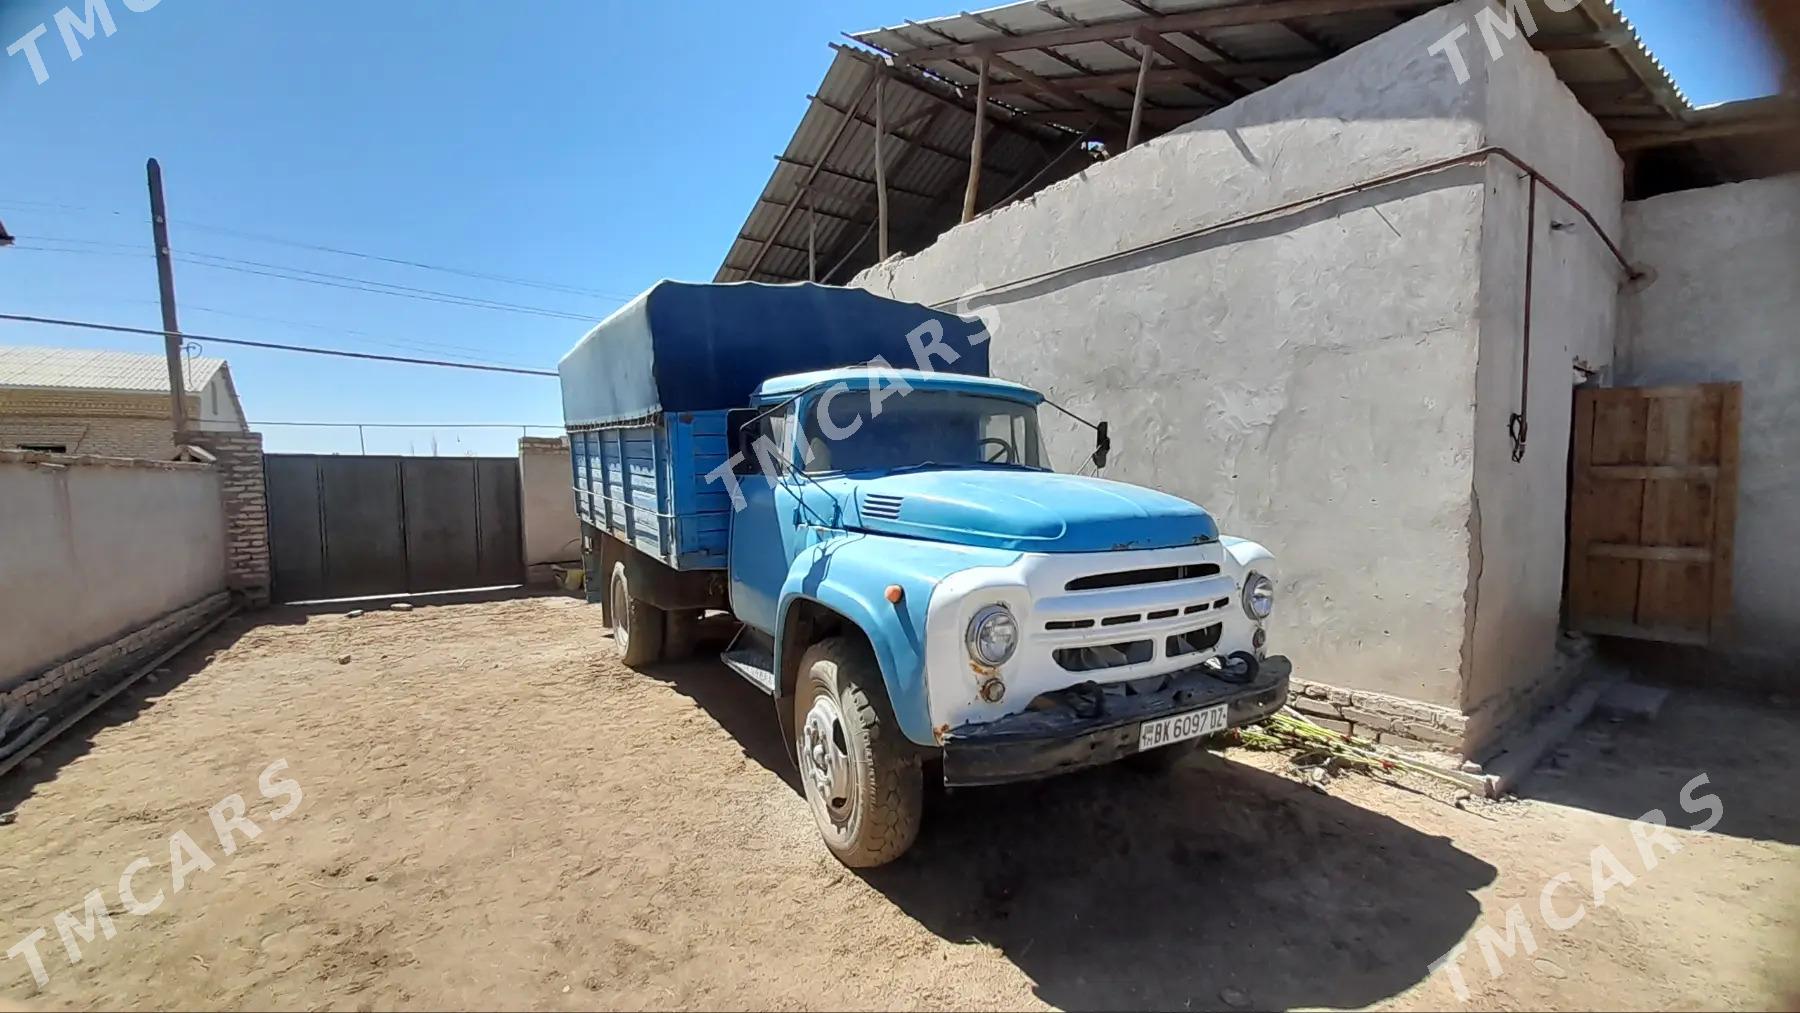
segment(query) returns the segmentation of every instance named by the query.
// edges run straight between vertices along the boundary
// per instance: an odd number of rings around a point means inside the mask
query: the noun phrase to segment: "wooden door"
[[[1715,644],[1728,634],[1738,475],[1738,450],[1741,385],[1709,384],[1689,387],[1578,389],[1575,413],[1573,486],[1570,516],[1569,613],[1573,630],[1664,642],[1692,644]]]

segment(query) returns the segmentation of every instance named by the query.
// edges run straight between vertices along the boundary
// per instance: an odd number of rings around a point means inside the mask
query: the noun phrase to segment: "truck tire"
[[[696,653],[703,610],[699,609],[665,610],[662,661],[677,662],[691,659]]]
[[[917,750],[904,738],[892,713],[877,664],[866,644],[856,638],[830,637],[810,647],[801,657],[795,696],[795,753],[805,794],[829,851],[850,868],[872,868],[895,860],[913,844],[920,828],[923,805],[923,779]]]
[[[662,656],[664,642],[665,612],[631,595],[624,561],[614,563],[608,590],[615,645],[624,664],[631,667],[640,667],[655,664]]]

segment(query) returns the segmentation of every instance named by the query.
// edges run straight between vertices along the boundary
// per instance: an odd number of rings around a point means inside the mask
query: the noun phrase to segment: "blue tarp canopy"
[[[970,337],[983,332],[981,324],[916,304],[887,299],[863,290],[805,283],[776,285],[758,283],[702,284],[661,281],[594,328],[559,362],[565,424],[571,428],[635,420],[660,412],[720,410],[747,406],[753,390],[766,379],[791,373],[865,364],[879,355],[895,368],[916,367],[908,335],[933,320],[941,326],[943,343],[959,356],[952,366],[935,357],[927,368],[984,376],[990,373],[987,341],[971,344]]]

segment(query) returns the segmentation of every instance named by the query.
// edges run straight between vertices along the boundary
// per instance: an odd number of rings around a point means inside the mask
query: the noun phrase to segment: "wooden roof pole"
[[[1139,72],[1133,95],[1132,111],[1126,144],[1127,150],[1136,147],[1140,141],[1142,134],[1145,94],[1148,87],[1148,79],[1155,56],[1154,50],[1148,45],[1144,45],[1141,52]]]
[[[876,131],[874,144],[878,210],[877,215],[879,234],[879,259],[885,261],[890,256],[889,235],[889,206],[886,179],[886,166],[883,150],[886,132],[885,111],[885,92],[886,74],[877,77],[875,88],[876,102]]]
[[[989,59],[983,56],[979,65],[979,79],[972,144],[971,163],[961,220],[965,224],[975,217],[981,179],[983,150],[985,141],[987,108],[989,100]]]

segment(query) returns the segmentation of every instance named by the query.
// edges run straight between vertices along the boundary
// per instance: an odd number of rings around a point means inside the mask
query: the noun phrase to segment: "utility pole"
[[[165,353],[171,393],[171,419],[174,441],[178,443],[188,428],[179,328],[176,309],[171,255],[160,165],[154,157],[147,162],[147,174],[158,277]]]

